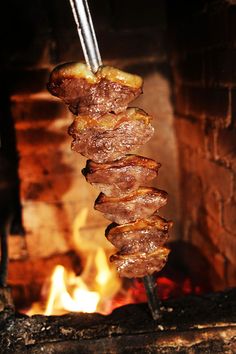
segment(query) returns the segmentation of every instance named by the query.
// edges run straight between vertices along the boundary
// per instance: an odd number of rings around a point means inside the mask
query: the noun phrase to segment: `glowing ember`
[[[88,209],[84,208],[77,216],[74,223],[73,241],[75,250],[79,253],[83,264],[83,272],[78,276],[73,272],[65,269],[62,265],[57,265],[50,279],[50,283],[48,287],[46,305],[42,301],[33,305],[33,307],[26,313],[29,315],[37,314],[58,315],[68,312],[88,312],[86,313],[98,312],[104,314],[108,314],[117,307],[132,303],[146,302],[146,294],[143,284],[140,279],[127,280],[121,281],[112,265],[108,260],[110,254],[114,252],[114,248],[111,248],[111,244],[107,242],[105,237],[101,236],[102,230],[94,231],[90,233],[84,233],[83,228],[85,227],[88,213]],[[178,273],[175,269],[173,278],[162,276],[158,276],[157,281],[158,295],[161,300],[176,297],[193,293],[198,294],[202,292],[202,288],[199,284],[195,284],[190,278]]]

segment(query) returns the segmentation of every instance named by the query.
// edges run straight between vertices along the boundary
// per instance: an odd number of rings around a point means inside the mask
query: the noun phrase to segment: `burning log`
[[[70,314],[50,317],[37,315],[30,318],[26,316],[9,317],[7,320],[0,317],[0,343],[2,352],[11,354],[25,352],[33,354],[40,353],[93,353],[128,353],[132,352],[147,353],[212,353],[216,354],[229,353],[235,353],[236,349],[236,288],[225,292],[206,295],[201,297],[190,296],[175,300],[167,300],[161,304],[163,316],[161,321],[152,321],[146,304],[129,305],[116,309],[109,317],[98,314]]]

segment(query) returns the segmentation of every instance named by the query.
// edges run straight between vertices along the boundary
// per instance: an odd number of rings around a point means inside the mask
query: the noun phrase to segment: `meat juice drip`
[[[143,250],[142,246],[145,240],[142,236],[149,229],[145,223],[147,219],[156,213],[167,202],[167,193],[154,188],[140,187],[145,178],[141,178],[136,169],[142,159],[144,171],[149,171],[149,181],[157,175],[149,165],[153,165],[153,160],[134,155],[133,162],[128,165],[130,169],[122,170],[122,177],[123,183],[121,195],[111,196],[112,190],[119,191],[121,179],[119,167],[128,157],[130,152],[140,147],[148,141],[153,134],[154,130],[150,123],[151,119],[145,112],[136,108],[127,108],[128,104],[142,93],[142,80],[139,76],[130,74],[111,67],[101,67],[95,75],[82,63],[68,63],[56,67],[51,74],[48,86],[49,91],[54,95],[62,99],[73,113],[78,115],[69,130],[69,134],[73,137],[72,149],[90,159],[83,172],[88,182],[101,189],[103,193],[100,194],[95,203],[95,208],[100,211],[110,220],[124,226],[128,223],[143,220],[143,228],[140,233],[133,253],[128,252],[130,240],[123,237],[124,244],[117,254],[111,256],[111,261],[115,264],[120,275],[128,278],[145,276],[161,270],[166,263],[169,250],[162,245],[168,237],[168,230],[172,223],[164,221],[168,226],[166,230],[154,225],[158,231],[158,239],[163,238],[163,242],[150,242],[151,248]],[[113,169],[113,180],[109,182],[109,178],[102,181],[101,176],[95,176],[91,170],[87,173],[86,168],[92,164],[102,169],[108,162]],[[129,233],[135,232],[135,225],[128,224]],[[157,238],[157,233],[152,232],[149,237]],[[156,170],[161,166],[154,162]],[[132,180],[132,188],[130,191],[130,180]],[[112,236],[114,245],[116,236]],[[121,231],[118,238],[123,238]],[[127,170],[129,176],[125,176]]]

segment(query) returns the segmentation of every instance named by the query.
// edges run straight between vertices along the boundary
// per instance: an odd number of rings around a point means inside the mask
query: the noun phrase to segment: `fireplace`
[[[168,264],[158,276],[157,282],[161,299],[168,301],[165,309],[178,307],[173,322],[178,328],[179,311],[189,312],[182,299],[182,295],[193,294],[198,295],[213,292],[212,301],[220,302],[217,291],[225,291],[236,286],[235,183],[236,166],[235,161],[235,72],[234,55],[236,7],[234,1],[174,1],[165,0],[154,2],[104,0],[89,2],[104,63],[144,76],[144,94],[134,103],[154,116],[155,135],[153,139],[138,152],[162,163],[158,179],[153,183],[159,188],[167,190],[169,195],[168,204],[162,211],[163,216],[174,221],[169,246],[172,250]],[[98,192],[87,184],[80,172],[87,160],[70,150],[71,139],[66,132],[73,118],[64,105],[47,92],[46,85],[51,70],[57,63],[68,61],[83,61],[83,56],[68,2],[40,1],[33,4],[28,1],[20,5],[14,0],[14,15],[9,5],[5,5],[1,23],[2,48],[1,69],[2,79],[0,111],[1,127],[0,172],[0,210],[1,232],[8,235],[9,263],[7,280],[17,311],[26,313],[43,314],[51,285],[50,279],[57,265],[62,279],[67,274],[72,274],[74,282],[82,282],[89,292],[94,293],[94,286],[90,286],[91,280],[100,274],[96,264],[103,264],[103,269],[109,269],[105,284],[112,294],[100,289],[99,295],[103,298],[102,306],[96,309],[103,315],[83,315],[93,329],[98,317],[103,324],[103,317],[119,306],[134,303],[108,316],[108,323],[117,324],[116,313],[120,323],[134,311],[139,311],[136,319],[147,319],[145,310],[138,303],[145,301],[144,287],[137,281],[121,281],[106,261],[113,250],[103,235],[108,222],[92,208]],[[38,319],[33,317],[34,325],[42,329],[46,323],[53,326],[51,319]],[[226,297],[221,303],[227,315],[226,323],[232,324],[235,320],[227,309]],[[165,310],[168,316],[163,320],[169,331],[171,327],[171,311]],[[15,329],[28,327],[22,318],[18,319]],[[75,309],[70,308],[46,313],[59,315]],[[123,324],[121,331],[133,337],[140,329],[130,333]],[[73,324],[76,318],[67,314],[66,320]],[[232,337],[233,329],[228,327],[227,338]],[[154,350],[154,344],[147,339],[147,344]],[[116,336],[119,331],[117,326],[112,335]],[[228,298],[233,302],[233,289]],[[87,339],[91,342],[93,334],[89,333]],[[9,22],[12,26],[5,37]],[[214,342],[215,338],[212,332],[209,338]],[[201,304],[207,307],[205,297]],[[69,288],[69,280],[63,285]],[[163,342],[168,341],[164,333]],[[57,319],[63,321],[63,316]]]

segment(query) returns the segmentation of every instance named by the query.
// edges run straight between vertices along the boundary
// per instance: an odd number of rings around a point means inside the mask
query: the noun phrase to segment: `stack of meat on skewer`
[[[51,74],[48,86],[50,92],[64,101],[76,117],[69,129],[69,133],[73,138],[72,149],[88,158],[86,166],[82,171],[88,182],[100,190],[101,192],[95,202],[95,209],[102,212],[106,218],[113,222],[107,228],[105,233],[107,238],[119,251],[109,259],[115,264],[120,275],[126,277],[142,277],[161,270],[166,263],[169,251],[164,245],[168,237],[168,231],[173,223],[158,216],[158,210],[167,203],[167,192],[155,188],[144,186],[158,175],[160,164],[151,159],[141,156],[129,154],[144,144],[152,137],[154,130],[151,124],[151,117],[140,108],[127,108],[128,104],[142,93],[142,80],[139,76],[130,74],[108,66],[101,67],[96,74],[92,73],[84,63],[68,63],[56,67]]]

